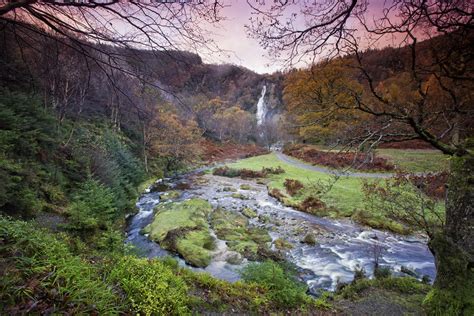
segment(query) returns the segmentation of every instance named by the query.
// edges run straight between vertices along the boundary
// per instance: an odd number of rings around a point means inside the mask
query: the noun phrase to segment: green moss
[[[238,193],[234,193],[230,196],[233,198],[244,200],[248,200],[249,198],[246,196],[242,194]]]
[[[185,315],[190,314],[188,306],[189,302],[188,289],[183,279],[179,276],[175,275],[172,269],[159,260],[151,260],[135,258],[136,257],[125,256],[115,263],[114,267],[109,276],[109,280],[120,285],[123,290],[127,295],[126,299],[131,307],[132,314],[151,315]]]
[[[213,239],[210,233],[207,218],[212,210],[211,206],[207,201],[200,199],[193,199],[182,202],[175,202],[157,205],[155,218],[152,223],[147,226],[144,231],[149,233],[149,238],[160,243],[164,248],[178,252],[189,264],[201,267],[207,266],[211,260],[211,256],[210,252],[213,248]]]
[[[468,256],[455,244],[449,239],[441,234],[437,234],[430,242],[430,246],[435,248],[437,269],[437,277],[433,289],[424,301],[424,305],[429,315],[474,315],[474,270],[469,264]],[[457,314],[450,314],[456,311],[460,312]]]
[[[212,258],[210,251],[215,248],[215,241],[213,237],[209,235],[208,230],[195,230],[197,231],[192,231],[186,234],[182,237],[176,240],[176,249],[178,253],[182,255],[186,262],[194,266],[201,267],[206,267],[210,262]]]
[[[249,218],[253,218],[257,216],[257,215],[256,211],[250,208],[247,207],[243,209],[242,212],[243,215]]]
[[[174,200],[180,197],[181,193],[178,191],[168,191],[160,195],[160,199],[163,201],[167,201]]]
[[[221,190],[224,192],[235,192],[238,190],[232,187],[225,187]]]
[[[272,240],[271,238],[266,230],[254,227],[250,227],[248,223],[248,219],[240,213],[231,212],[223,209],[216,209],[211,216],[211,224],[215,231],[219,239],[226,241],[227,245],[230,249],[239,253],[245,257],[251,259],[257,259],[259,256],[259,249],[267,247],[266,243]]]
[[[277,239],[274,242],[275,247],[280,250],[285,250],[292,249],[294,246],[289,242],[288,241],[281,238]]]
[[[240,187],[241,190],[251,190],[251,186],[247,184],[241,184]]]
[[[315,245],[316,243],[316,239],[314,235],[315,234],[309,233],[307,234],[306,234],[302,241],[302,242],[307,244],[310,245]]]

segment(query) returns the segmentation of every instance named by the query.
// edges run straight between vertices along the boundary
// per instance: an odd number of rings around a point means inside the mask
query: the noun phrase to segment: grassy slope
[[[228,165],[232,168],[245,168],[255,170],[259,170],[263,167],[276,167],[281,166],[285,171],[285,173],[276,175],[270,175],[268,186],[269,190],[276,188],[287,195],[286,204],[291,205],[295,205],[301,203],[306,197],[311,196],[312,186],[319,181],[325,183],[329,183],[333,178],[329,175],[314,171],[301,169],[286,163],[280,160],[273,154],[268,154],[238,161]],[[344,177],[335,182],[331,190],[321,197],[328,207],[336,208],[335,212],[331,210],[321,214],[333,217],[349,217],[355,214],[356,210],[367,210],[366,199],[362,191],[363,179],[351,177]],[[387,229],[399,233],[408,233],[408,231],[400,224],[386,217],[384,211],[370,212],[372,213],[363,212],[368,215],[361,219],[359,215],[353,219],[375,228]],[[300,193],[292,197],[288,195],[285,189],[284,184],[285,179],[296,179],[302,182],[305,187]],[[438,207],[443,209],[443,204],[439,202]]]
[[[235,163],[227,165],[232,168],[246,168],[254,170],[259,170],[263,167],[276,167],[281,166],[286,173],[270,176],[269,189],[276,188],[286,193],[283,183],[287,179],[297,179],[303,183],[307,188],[318,181],[329,181],[332,179],[329,175],[314,171],[306,170],[298,168],[281,161],[273,154],[266,154],[268,155],[259,156],[241,160]],[[335,207],[341,211],[343,215],[350,216],[355,209],[364,207],[364,197],[361,191],[362,179],[354,178],[342,178],[336,182],[333,188],[328,194],[323,197],[323,201],[329,206]],[[291,198],[291,202],[302,202],[309,192],[304,193]]]
[[[403,149],[381,148],[376,150],[377,155],[386,159],[398,168],[406,172],[439,172],[448,170],[449,164],[449,158],[438,150],[424,149]],[[320,145],[306,145],[306,147],[313,147],[318,150],[325,151],[337,152],[339,149],[330,148]],[[358,170],[350,169],[355,172],[361,172]],[[364,172],[372,172],[369,170],[364,170]],[[375,171],[379,173],[384,171]]]
[[[447,170],[449,162],[447,156],[436,150],[412,150],[390,149],[378,149],[377,152],[380,156],[387,159],[395,165],[405,171],[412,172],[438,172]]]

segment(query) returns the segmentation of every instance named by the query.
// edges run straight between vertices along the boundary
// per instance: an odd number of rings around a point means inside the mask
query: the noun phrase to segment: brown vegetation
[[[226,166],[214,168],[213,175],[223,176],[232,178],[235,177],[240,177],[244,179],[259,178],[265,178],[269,174],[280,174],[285,172],[281,167],[273,168],[264,168],[263,167],[261,171],[257,171],[248,169],[238,169],[230,168]]]
[[[200,146],[202,149],[202,159],[207,162],[212,162],[221,161],[229,159],[238,159],[261,155],[268,153],[267,150],[254,144],[238,144],[230,142],[223,143],[219,144],[208,140],[204,140],[200,142]]]
[[[309,146],[301,145],[293,145],[284,149],[284,153],[293,157],[303,160],[312,164],[324,165],[333,168],[347,168],[349,167],[360,170],[367,170],[390,171],[395,169],[395,166],[388,162],[388,160],[384,158],[359,152],[358,153],[352,152],[327,152],[318,150]]]
[[[319,199],[320,198],[310,196],[305,199],[302,203],[298,205],[298,209],[305,212],[309,213],[313,213],[313,214],[321,210],[326,208],[326,206],[324,202]]]
[[[287,192],[292,196],[296,195],[304,186],[299,180],[289,179],[285,179],[284,185],[286,189]]]
[[[434,147],[425,141],[419,140],[406,140],[408,141],[395,142],[391,142],[383,143],[378,146],[380,148],[403,149],[435,149]]]
[[[413,174],[408,176],[410,181],[419,189],[425,194],[430,197],[439,200],[443,200],[446,196],[446,185],[448,178],[448,172],[437,173],[439,174],[430,173],[422,175],[415,175]]]
[[[287,197],[278,189],[274,188],[273,189],[269,191],[269,195],[273,197],[278,200],[278,201],[283,202],[283,199]]]

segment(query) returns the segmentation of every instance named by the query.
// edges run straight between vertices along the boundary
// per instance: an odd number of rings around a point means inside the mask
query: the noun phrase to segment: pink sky
[[[249,19],[252,11],[246,0],[227,0],[229,5],[222,10],[221,15],[226,17],[226,20],[220,23],[217,27],[212,30],[212,36],[221,49],[227,52],[219,56],[215,55],[209,56],[202,56],[206,63],[230,63],[243,66],[252,70],[258,73],[270,73],[282,69],[281,64],[270,59],[263,48],[261,48],[256,40],[248,37],[244,26],[249,23]],[[371,12],[381,12],[384,5],[384,0],[370,0],[369,7]]]

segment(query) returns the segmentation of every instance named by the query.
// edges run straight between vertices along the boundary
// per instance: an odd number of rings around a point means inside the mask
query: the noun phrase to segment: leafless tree
[[[270,53],[281,58],[285,64],[290,65],[306,60],[311,62],[320,57],[350,56],[364,86],[364,92],[354,91],[348,101],[338,105],[341,109],[356,110],[369,114],[377,124],[352,138],[354,142],[376,144],[385,139],[393,141],[420,139],[452,157],[451,174],[446,202],[446,218],[444,227],[431,237],[430,244],[436,258],[437,270],[434,297],[439,289],[463,294],[458,297],[464,310],[473,309],[469,302],[474,284],[474,197],[474,183],[472,179],[474,160],[473,144],[474,100],[472,92],[474,87],[474,56],[471,51],[474,44],[474,6],[471,0],[403,0],[385,1],[382,8],[373,8],[372,3],[365,0],[340,0],[318,1],[295,0],[275,2],[272,6],[265,5],[264,1],[248,2],[255,9],[249,30]],[[408,52],[408,64],[400,77],[391,82],[411,98],[393,98],[371,71],[366,61],[367,55],[364,51],[370,47],[379,47],[390,43],[399,50]]]

